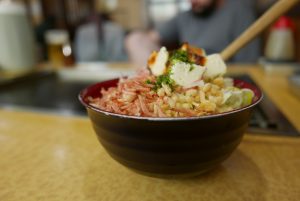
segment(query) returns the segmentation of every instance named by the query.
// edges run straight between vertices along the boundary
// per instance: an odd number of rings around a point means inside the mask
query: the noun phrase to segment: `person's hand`
[[[131,62],[138,67],[146,67],[148,58],[152,51],[160,49],[159,48],[159,36],[157,32],[155,31],[145,32],[141,31],[137,31],[128,35],[126,39],[125,40],[125,47],[129,57],[130,61]]]

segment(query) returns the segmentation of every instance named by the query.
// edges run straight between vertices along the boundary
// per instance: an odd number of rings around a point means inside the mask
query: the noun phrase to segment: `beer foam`
[[[45,35],[46,42],[49,44],[61,44],[61,45],[69,42],[69,35],[67,31],[65,30],[50,30],[46,32]]]

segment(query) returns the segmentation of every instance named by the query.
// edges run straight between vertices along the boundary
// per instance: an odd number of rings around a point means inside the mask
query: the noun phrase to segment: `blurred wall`
[[[95,5],[96,9],[100,12],[106,12],[110,13],[110,14],[114,21],[115,21],[121,25],[126,29],[130,30],[131,29],[141,29],[146,28],[148,24],[147,20],[146,1],[144,0],[113,0],[117,2],[113,8],[111,6],[115,4],[108,1],[113,1],[111,0],[96,0]]]
[[[29,3],[27,4],[29,8],[28,8],[30,11],[31,15],[31,19],[34,25],[37,25],[41,23],[43,19],[42,6],[40,0],[28,0]]]

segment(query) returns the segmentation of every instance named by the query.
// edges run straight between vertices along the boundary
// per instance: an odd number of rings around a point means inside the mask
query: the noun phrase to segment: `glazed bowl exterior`
[[[101,89],[116,86],[119,80],[115,79],[93,85],[85,89],[80,93],[79,98],[81,102],[86,108],[96,134],[100,142],[110,156],[117,161],[127,167],[135,171],[149,176],[162,177],[181,177],[194,176],[207,171],[217,166],[230,156],[240,143],[247,128],[253,108],[261,101],[263,95],[257,87],[242,81],[235,80],[235,85],[241,88],[249,88],[253,90],[255,94],[255,99],[252,104],[244,108],[225,113],[214,115],[200,117],[178,118],[151,118],[130,116],[117,114],[104,111],[92,106],[88,102],[87,97],[99,97]]]

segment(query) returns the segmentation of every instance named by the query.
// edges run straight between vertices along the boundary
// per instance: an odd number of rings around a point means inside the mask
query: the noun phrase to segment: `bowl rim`
[[[245,81],[241,80],[239,81],[241,81],[248,84],[248,85],[253,86],[259,91],[260,97],[252,103],[249,105],[241,108],[226,112],[216,114],[200,116],[196,117],[148,117],[136,116],[120,114],[112,112],[109,112],[96,107],[89,104],[84,101],[83,98],[85,91],[94,86],[106,82],[115,80],[117,79],[111,79],[105,81],[92,84],[81,90],[78,96],[78,98],[82,105],[86,107],[86,109],[89,109],[96,112],[103,114],[107,116],[111,116],[119,118],[128,119],[144,120],[151,121],[192,121],[196,120],[209,119],[221,117],[240,112],[247,110],[254,107],[255,106],[261,102],[264,96],[264,95],[261,89],[257,85],[251,84]],[[240,80],[238,79],[233,79],[236,80]]]

